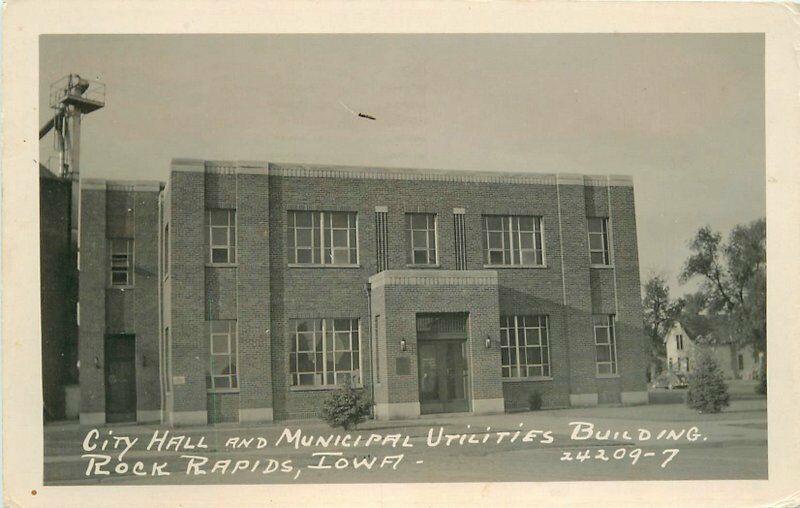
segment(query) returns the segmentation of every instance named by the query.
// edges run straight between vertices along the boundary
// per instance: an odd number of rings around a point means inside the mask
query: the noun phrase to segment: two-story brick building
[[[153,211],[141,215],[147,237],[142,239],[135,207],[136,240],[131,244],[108,243],[107,278],[131,284],[117,290],[105,287],[105,330],[83,331],[86,316],[84,284],[81,280],[81,349],[85,348],[84,334],[109,337],[110,306],[131,300],[134,323],[114,330],[135,336],[135,354],[127,371],[135,372],[138,420],[159,418],[174,425],[227,421],[251,422],[315,416],[324,395],[337,385],[353,383],[374,398],[377,418],[402,418],[437,412],[487,413],[526,408],[531,392],[540,392],[546,408],[647,401],[633,186],[629,177],[366,168],[174,159],[167,184],[160,193],[133,193],[137,207],[146,201]],[[81,353],[82,392],[101,391],[102,369],[83,374],[91,355]],[[84,395],[85,410],[99,418],[103,404],[122,405],[106,397]],[[133,252],[130,278],[113,273],[124,252]],[[106,219],[105,231],[121,229],[128,227]],[[156,248],[139,253],[158,233]]]

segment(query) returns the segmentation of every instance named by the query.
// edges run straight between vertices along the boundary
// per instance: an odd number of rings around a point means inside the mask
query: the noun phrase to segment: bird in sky
[[[353,110],[347,106],[340,100],[339,102],[342,107],[355,116],[366,119],[373,120],[377,120],[374,116],[363,113],[358,113]]]

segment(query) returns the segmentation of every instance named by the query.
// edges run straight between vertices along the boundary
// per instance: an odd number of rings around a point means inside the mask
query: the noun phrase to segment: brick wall
[[[239,323],[241,408],[272,409],[276,419],[314,415],[326,391],[290,388],[288,324],[295,318],[359,318],[361,330],[362,377],[368,385],[371,378],[370,314],[364,285],[376,271],[374,207],[388,207],[388,269],[406,270],[405,212],[437,213],[439,269],[456,270],[452,208],[465,208],[468,270],[484,270],[482,214],[537,215],[543,217],[546,260],[545,268],[499,268],[493,303],[481,303],[471,311],[471,317],[495,308],[476,336],[484,352],[471,375],[493,380],[473,388],[480,397],[505,397],[508,410],[527,403],[528,394],[535,389],[543,393],[546,406],[569,405],[569,394],[597,394],[598,400],[619,400],[619,392],[643,390],[645,369],[632,187],[589,185],[572,180],[562,184],[452,181],[371,178],[307,177],[279,165],[270,166],[270,176],[231,172],[208,173],[200,162],[195,171],[173,171],[170,182],[172,251],[171,306],[174,345],[173,376],[186,376],[186,385],[175,386],[176,410],[206,411],[205,380],[208,351],[205,318],[230,315],[235,308]],[[410,379],[392,379],[399,335],[414,337],[412,314],[420,310],[462,311],[481,293],[456,287],[424,292],[373,289],[372,314],[381,316],[379,359],[381,381],[375,388],[376,399],[389,401],[416,396],[416,351],[407,350],[412,366]],[[288,210],[356,211],[358,218],[359,264],[355,267],[289,267],[286,242]],[[498,337],[500,314],[548,314],[552,380],[500,382],[499,352],[485,354],[484,335]],[[205,268],[204,207],[237,208],[239,265],[233,268]],[[591,314],[616,312],[620,378],[597,380]],[[607,216],[610,196],[615,269],[590,269],[586,216]],[[398,383],[408,389],[392,390],[387,387]]]

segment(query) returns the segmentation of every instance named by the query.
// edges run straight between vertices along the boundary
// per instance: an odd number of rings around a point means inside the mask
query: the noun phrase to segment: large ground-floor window
[[[360,384],[359,319],[337,319],[321,318],[292,320],[289,324],[289,339],[291,346],[289,359],[290,382],[291,386],[327,386]]]
[[[515,316],[501,316],[501,353],[502,377],[506,378],[543,377],[550,377],[550,364],[548,326],[548,316]]]

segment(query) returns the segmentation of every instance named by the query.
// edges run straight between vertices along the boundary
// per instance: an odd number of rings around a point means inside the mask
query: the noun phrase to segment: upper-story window
[[[484,262],[488,265],[501,266],[505,265],[528,266],[545,266],[542,227],[542,218],[534,216],[484,216]]]
[[[677,350],[683,350],[684,348],[683,336],[681,334],[677,334],[676,337],[676,344]]]
[[[590,259],[592,265],[610,265],[610,254],[608,236],[608,218],[588,217],[588,228]]]
[[[406,213],[407,257],[407,263],[413,265],[435,265],[438,263],[437,252],[437,233],[436,229],[437,223],[436,215],[427,213]]]
[[[114,239],[109,239],[109,267],[110,271],[109,278],[111,286],[124,287],[128,287],[133,285],[133,239],[124,239],[116,238]]]
[[[358,265],[357,227],[357,217],[355,212],[301,211],[288,211],[288,251],[289,263],[296,264],[340,265]]]
[[[227,209],[211,209],[206,211],[206,227],[208,249],[207,256],[207,262],[214,264],[231,264],[236,262],[236,214],[235,210]]]

